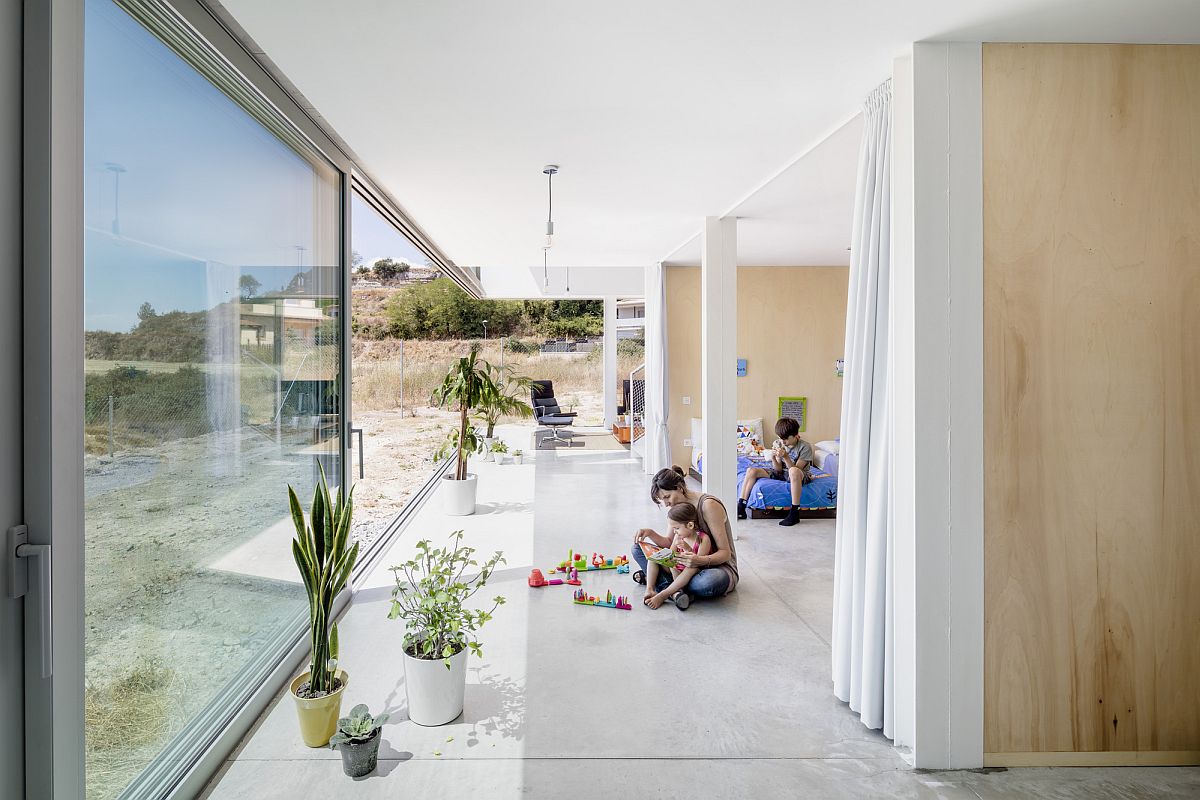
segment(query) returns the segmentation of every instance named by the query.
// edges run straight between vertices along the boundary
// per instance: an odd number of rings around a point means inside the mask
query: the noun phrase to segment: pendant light
[[[548,290],[549,285],[548,274],[548,252],[553,245],[554,225],[552,217],[552,183],[553,177],[559,170],[558,165],[550,164],[543,167],[543,173],[547,176],[548,194],[548,212],[546,224],[545,241],[543,248],[544,272],[544,289]]]

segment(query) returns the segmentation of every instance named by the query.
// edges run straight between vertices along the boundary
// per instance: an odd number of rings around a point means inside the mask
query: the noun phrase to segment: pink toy
[[[576,572],[573,568],[567,580],[557,579],[553,579],[547,580],[541,570],[534,568],[531,572],[527,582],[531,588],[538,588],[547,586],[562,585],[572,585],[577,586],[581,585]]]

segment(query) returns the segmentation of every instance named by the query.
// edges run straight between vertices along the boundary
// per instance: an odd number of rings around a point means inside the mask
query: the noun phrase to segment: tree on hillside
[[[373,266],[373,273],[381,280],[391,280],[398,276],[406,276],[410,270],[410,265],[402,261],[397,261],[391,258],[384,258],[376,261]]]
[[[239,291],[242,299],[248,299],[257,295],[262,286],[261,282],[252,275],[244,274],[239,277]]]
[[[488,319],[488,335],[502,336],[520,332],[524,322],[521,304],[515,301],[473,298],[449,278],[439,278],[430,282],[406,286],[391,297],[385,307],[391,335],[404,338],[439,339],[478,338],[483,335],[482,320]]]
[[[139,308],[137,315],[138,319],[142,323],[153,319],[157,316],[155,311],[149,302],[143,302]]]

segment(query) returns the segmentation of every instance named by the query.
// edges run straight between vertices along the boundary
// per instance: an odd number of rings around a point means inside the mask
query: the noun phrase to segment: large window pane
[[[436,281],[440,275],[421,251],[365,199],[353,192],[351,202],[353,263],[352,307],[353,311],[353,425],[363,433],[363,471],[360,479],[357,463],[351,473],[356,482],[354,535],[367,549],[377,545],[415,492],[427,482],[434,467],[433,454],[456,415],[449,411],[430,407],[430,393],[457,358],[468,353],[470,342],[454,341],[424,342],[403,339],[395,333],[396,297],[409,288]]]
[[[176,735],[307,606],[290,553],[286,484],[308,499],[322,467],[333,483],[339,479],[339,405],[340,202],[337,171],[286,146],[109,0],[87,0],[85,52],[85,467],[87,797],[114,797],[145,769]]]

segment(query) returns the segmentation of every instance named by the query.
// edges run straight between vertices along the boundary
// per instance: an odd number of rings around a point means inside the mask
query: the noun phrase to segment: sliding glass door
[[[306,600],[291,557],[287,485],[307,499],[322,474],[334,485],[342,474],[342,174],[316,153],[284,138],[156,35],[112,0],[86,0],[84,63],[84,225],[83,358],[84,670],[87,798],[113,798],[125,791],[151,796],[170,783],[272,669],[306,619]]]

